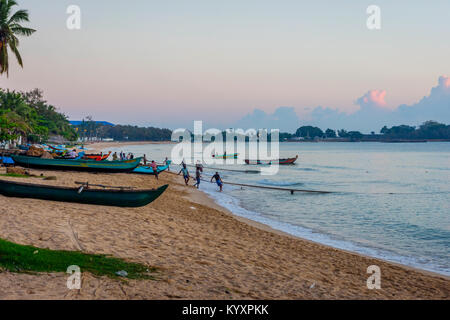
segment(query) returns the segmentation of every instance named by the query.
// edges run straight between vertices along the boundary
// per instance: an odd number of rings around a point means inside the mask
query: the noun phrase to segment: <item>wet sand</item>
[[[236,217],[216,204],[203,193],[191,187],[185,187],[182,177],[163,172],[157,181],[154,176],[127,174],[98,174],[36,170],[31,170],[32,174],[58,177],[56,181],[45,181],[35,178],[0,178],[33,183],[72,186],[74,181],[87,181],[100,184],[152,188],[170,183],[169,189],[156,201],[143,208],[119,208],[27,199],[0,197],[1,216],[0,223],[0,238],[18,243],[59,250],[77,250],[89,253],[106,254],[160,268],[159,280],[120,280],[83,273],[81,290],[67,290],[67,273],[22,274],[0,271],[0,299],[450,299],[450,278],[332,248],[283,234],[263,225]],[[367,268],[372,264],[381,268],[381,290],[367,289]]]

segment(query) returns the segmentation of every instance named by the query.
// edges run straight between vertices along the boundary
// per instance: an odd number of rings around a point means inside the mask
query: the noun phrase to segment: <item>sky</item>
[[[191,128],[194,120],[203,120],[207,127],[225,128],[240,125],[250,127],[278,127],[283,131],[291,131],[300,125],[309,124],[366,131],[379,130],[384,118],[388,124],[417,124],[424,119],[450,123],[450,94],[446,88],[446,76],[450,76],[450,0],[423,1],[419,0],[341,0],[291,1],[239,0],[181,0],[163,1],[141,0],[124,1],[108,0],[19,0],[19,8],[29,9],[30,26],[38,30],[32,37],[21,39],[20,50],[24,63],[24,70],[12,63],[9,78],[0,77],[0,87],[19,90],[29,90],[37,87],[44,90],[46,99],[75,121],[91,115],[96,119],[115,123],[174,128],[182,127]],[[81,30],[69,30],[65,24],[69,16],[66,12],[68,5],[78,5],[81,10]],[[371,4],[381,8],[381,30],[369,30],[365,24],[369,16],[365,10]]]

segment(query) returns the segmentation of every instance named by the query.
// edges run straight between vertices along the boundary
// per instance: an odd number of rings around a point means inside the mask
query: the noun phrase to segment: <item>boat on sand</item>
[[[36,157],[17,155],[10,155],[16,164],[26,168],[38,168],[56,170],[82,171],[105,172],[115,173],[120,172],[130,172],[138,166],[142,158],[139,157],[131,160],[115,161],[100,161],[77,159],[47,159]]]
[[[91,189],[88,183],[83,184],[79,187],[62,187],[34,184],[0,180],[0,194],[10,197],[29,198],[57,201],[109,206],[128,207],[142,207],[154,201],[167,189],[168,185],[162,186],[156,189],[144,190],[134,190],[124,187],[110,187],[106,186],[102,189]]]

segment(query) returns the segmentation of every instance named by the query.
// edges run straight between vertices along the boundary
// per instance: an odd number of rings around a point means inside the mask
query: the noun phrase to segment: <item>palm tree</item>
[[[17,36],[31,36],[36,30],[24,27],[19,24],[22,22],[29,22],[28,12],[25,10],[19,10],[12,14],[12,7],[16,6],[17,2],[14,0],[0,0],[0,74],[6,73],[9,77],[9,69],[8,46],[15,56],[20,66],[23,67],[23,62],[18,50],[19,42]]]

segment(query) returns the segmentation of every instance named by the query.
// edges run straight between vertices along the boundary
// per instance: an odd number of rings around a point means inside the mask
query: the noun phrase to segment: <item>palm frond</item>
[[[9,44],[10,48],[15,55],[17,59],[19,65],[23,68],[23,62],[20,54],[17,48],[17,44],[15,43],[11,43]]]
[[[8,22],[8,24],[16,23],[25,21],[28,22],[29,20],[28,10],[18,10],[11,16]]]
[[[7,1],[6,8],[6,15],[9,16],[11,12],[12,8],[13,7],[18,5],[16,1],[14,0],[5,0]]]
[[[29,28],[23,27],[19,25],[11,27],[11,31],[15,34],[21,36],[31,36],[36,30]]]

